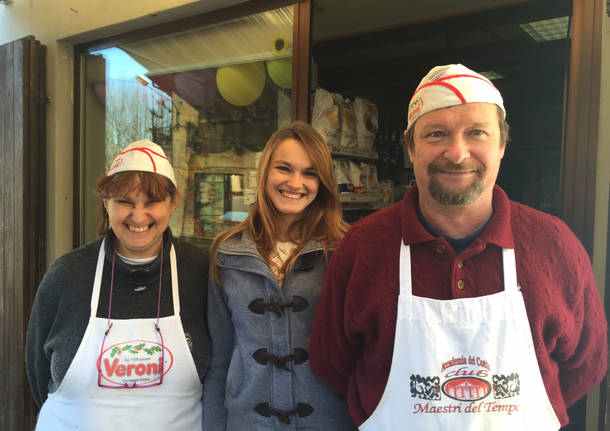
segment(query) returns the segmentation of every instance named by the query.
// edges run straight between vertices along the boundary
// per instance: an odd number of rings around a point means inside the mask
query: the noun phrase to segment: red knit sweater
[[[493,200],[494,214],[486,230],[466,249],[457,255],[443,238],[434,238],[421,224],[417,216],[418,194],[414,186],[401,202],[377,212],[355,224],[336,249],[328,266],[324,288],[318,305],[311,338],[310,365],[315,373],[337,391],[346,394],[352,418],[358,426],[371,415],[383,394],[391,365],[397,310],[400,237],[411,246],[413,290],[414,295],[444,300],[493,294],[503,289],[501,248],[515,248],[518,282],[521,287],[540,369],[548,396],[562,426],[568,423],[567,408],[593,388],[605,374],[607,353],[606,321],[588,255],[576,237],[563,222],[554,217],[510,200],[496,185]],[[459,280],[464,282],[463,290],[456,287]]]

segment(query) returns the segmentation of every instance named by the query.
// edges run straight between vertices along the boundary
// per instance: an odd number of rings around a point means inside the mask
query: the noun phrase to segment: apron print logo
[[[479,357],[462,355],[441,363],[440,376],[423,376],[415,373],[410,376],[410,386],[412,398],[419,399],[412,404],[412,414],[469,414],[473,413],[488,414],[486,413],[511,415],[519,412],[519,403],[512,404],[502,401],[520,395],[520,379],[517,373],[505,375],[499,374],[492,374],[490,365],[487,361]]]
[[[412,100],[409,106],[409,110],[410,112],[408,116],[410,121],[417,113],[419,113],[423,107],[424,104],[423,99],[419,96],[418,96]]]
[[[468,359],[463,355],[457,358],[452,357],[452,359],[443,363],[441,372],[446,372],[444,378],[447,379],[442,386],[442,392],[450,398],[460,401],[478,401],[488,396],[491,391],[491,385],[486,379],[489,375],[490,368],[488,362],[478,357],[469,356]]]
[[[509,398],[520,395],[520,379],[518,373],[513,373],[507,376],[503,375],[493,375],[494,399],[504,399]]]
[[[440,379],[438,376],[432,377],[423,377],[419,375],[410,375],[410,385],[412,397],[416,397],[421,399],[430,400],[441,400],[440,391]]]
[[[455,400],[462,401],[477,401],[486,397],[489,393],[491,389],[491,385],[486,381],[480,378],[474,377],[460,377],[448,380],[442,385],[442,392],[449,397]]]
[[[169,349],[165,346],[165,354],[162,355],[162,345],[156,342],[143,340],[132,340],[110,346],[102,352],[97,364],[99,370],[101,366],[101,373],[102,379],[112,384],[119,386],[126,384],[131,385],[135,383],[140,384],[148,384],[153,383],[159,380],[161,376],[161,370],[163,370],[163,376],[167,374],[173,366],[173,355]],[[163,355],[166,362],[162,365]]]

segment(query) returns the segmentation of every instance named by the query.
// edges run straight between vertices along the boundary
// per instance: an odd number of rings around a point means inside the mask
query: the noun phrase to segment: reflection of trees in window
[[[151,115],[152,121],[151,132],[153,141],[163,147],[168,158],[172,159],[172,107],[170,99],[159,97],[149,110]],[[180,114],[176,109],[176,117]],[[160,94],[166,95],[163,93],[159,92]]]
[[[150,139],[160,144],[166,152],[171,149],[171,100],[168,95],[148,85],[144,85],[137,80],[107,80],[106,85],[106,169],[108,168],[113,156],[130,143],[140,139]],[[171,160],[171,150],[167,155]]]

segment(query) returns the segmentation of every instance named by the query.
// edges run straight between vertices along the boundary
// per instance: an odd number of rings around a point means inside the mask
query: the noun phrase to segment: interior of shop
[[[408,158],[402,151],[401,139],[406,123],[406,111],[410,98],[420,79],[435,65],[461,63],[486,75],[503,94],[512,133],[498,181],[511,198],[553,214],[559,213],[562,132],[565,81],[569,57],[570,0],[549,1],[487,2],[485,8],[477,7],[476,1],[459,2],[459,6],[447,4],[444,8],[401,2],[391,9],[371,8],[370,2],[318,0],[314,3],[312,55],[317,86],[351,101],[361,97],[374,104],[378,113],[378,128],[372,150],[380,183],[389,182],[393,188],[393,200],[399,199],[414,179]],[[362,203],[346,205],[346,217],[352,221],[385,204]],[[371,17],[365,21],[356,17]]]

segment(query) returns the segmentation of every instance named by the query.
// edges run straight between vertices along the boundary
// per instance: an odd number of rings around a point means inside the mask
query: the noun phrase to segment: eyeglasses
[[[137,375],[152,374],[159,374],[158,378],[142,384],[135,382],[130,384],[126,382],[121,384],[112,382],[108,377],[102,375],[102,360],[105,352],[104,348],[106,339],[113,325],[110,319],[112,299],[114,274],[116,253],[113,253],[108,316],[108,326],[104,334],[97,362],[97,366],[98,376],[97,383],[99,387],[113,389],[132,389],[158,386],[163,383],[164,369],[164,356],[165,350],[163,336],[159,324],[161,287],[162,283],[163,251],[163,245],[162,243],[160,258],[160,269],[157,318],[154,327],[160,341],[160,347],[154,344],[147,348],[147,343],[141,343],[135,346],[129,345],[125,345],[121,347],[115,346],[109,355],[120,354],[126,351],[137,354],[143,351],[148,354],[152,355],[160,350],[161,354],[158,364],[151,363],[145,364],[141,363],[128,365],[118,364],[118,358],[111,365],[107,363],[108,359],[104,360],[104,365],[113,372],[129,375],[133,372]],[[103,380],[111,383],[104,383]]]

